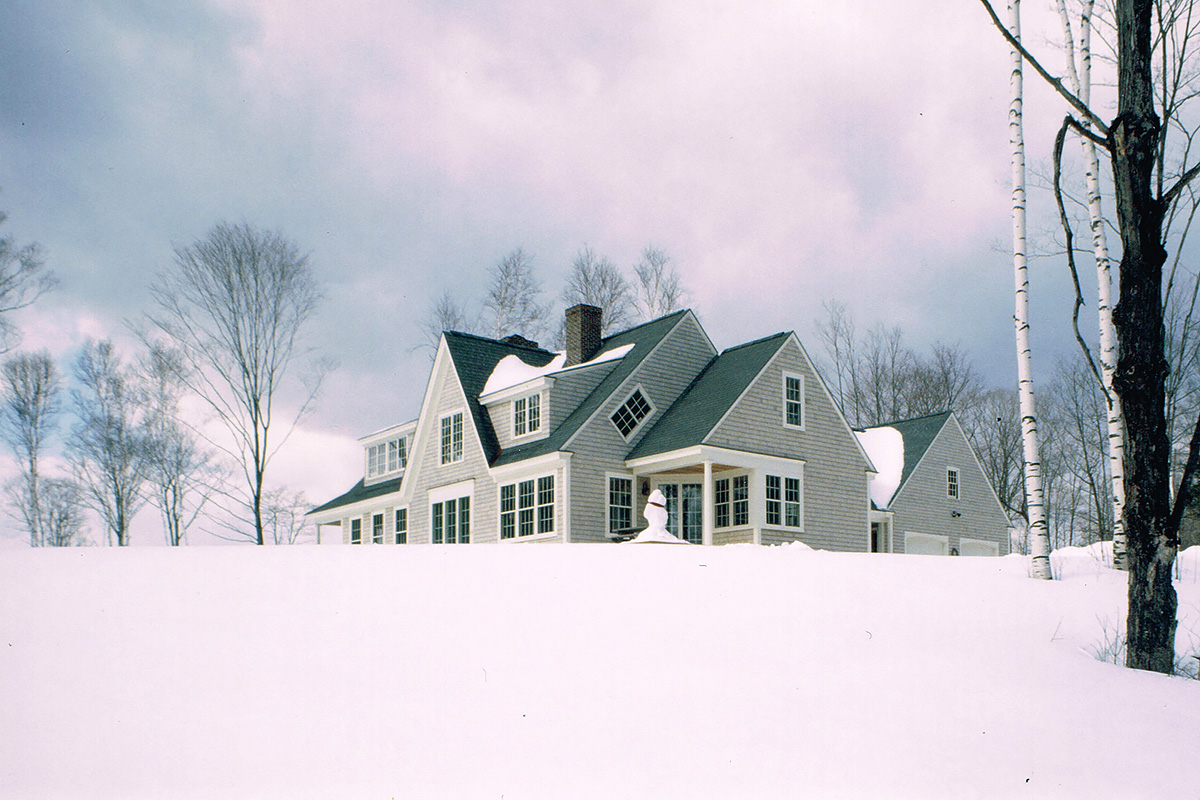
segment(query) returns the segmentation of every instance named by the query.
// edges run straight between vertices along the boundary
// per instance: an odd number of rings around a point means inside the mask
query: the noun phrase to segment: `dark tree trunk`
[[[1170,574],[1178,546],[1177,531],[1170,525],[1169,446],[1165,417],[1165,380],[1168,368],[1164,355],[1165,336],[1162,297],[1162,275],[1166,254],[1162,241],[1164,207],[1154,190],[1155,161],[1161,125],[1154,108],[1151,29],[1153,0],[1117,0],[1116,9],[1118,32],[1118,115],[1110,128],[1108,145],[1112,158],[1117,216],[1123,248],[1119,285],[1120,298],[1113,314],[1120,344],[1114,385],[1124,408],[1127,436],[1124,461],[1126,494],[1125,518],[1128,537],[1129,581],[1126,664],[1130,667],[1169,673],[1173,670],[1177,599]]]

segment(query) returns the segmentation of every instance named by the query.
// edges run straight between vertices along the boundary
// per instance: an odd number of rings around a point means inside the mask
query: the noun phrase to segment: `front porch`
[[[636,504],[637,520],[650,493],[657,488],[666,498],[669,532],[686,541],[704,545],[740,543],[769,544],[800,540],[804,531],[804,461],[703,446],[630,460],[626,464],[633,476],[633,484],[640,499]]]

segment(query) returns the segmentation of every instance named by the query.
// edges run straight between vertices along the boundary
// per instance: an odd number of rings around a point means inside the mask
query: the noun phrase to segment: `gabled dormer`
[[[364,486],[402,477],[407,467],[413,437],[417,424],[416,420],[399,425],[392,426],[359,439],[364,449]]]

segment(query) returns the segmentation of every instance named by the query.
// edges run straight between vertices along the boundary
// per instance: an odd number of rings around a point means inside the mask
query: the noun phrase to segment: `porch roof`
[[[306,516],[316,514],[399,491],[403,478],[399,477],[366,486],[365,479],[360,479],[356,485],[341,495],[325,503],[306,512]]]

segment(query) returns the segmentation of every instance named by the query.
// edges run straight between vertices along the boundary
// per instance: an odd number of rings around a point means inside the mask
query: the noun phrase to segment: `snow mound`
[[[889,425],[854,432],[861,445],[879,472],[872,481],[870,492],[872,500],[879,509],[887,508],[888,504],[899,487],[904,465],[904,441],[900,431]]]
[[[584,363],[570,368],[564,368],[565,360],[565,353],[558,353],[546,365],[539,367],[528,364],[515,354],[511,354],[501,359],[493,370],[485,384],[482,395],[486,395],[516,386],[538,378],[578,367],[589,366],[619,359],[623,357],[633,348],[634,344],[627,344],[604,352]]]

